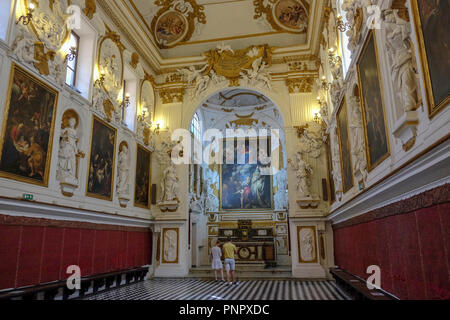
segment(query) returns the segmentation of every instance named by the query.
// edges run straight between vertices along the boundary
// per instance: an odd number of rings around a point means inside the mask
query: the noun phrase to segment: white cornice
[[[148,228],[154,223],[150,220],[110,214],[99,213],[90,211],[58,206],[20,200],[0,198],[0,214],[15,216],[23,216],[27,217],[69,221],[86,222],[100,224],[108,224],[132,227]]]
[[[327,218],[334,224],[339,223],[393,203],[403,200],[450,182],[450,141],[448,140],[439,146],[430,151],[392,176],[378,184],[370,190],[350,201],[341,207],[333,211]]]

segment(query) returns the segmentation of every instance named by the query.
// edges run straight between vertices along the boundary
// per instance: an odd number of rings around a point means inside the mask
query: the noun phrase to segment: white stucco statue
[[[130,159],[128,147],[127,145],[123,145],[121,150],[118,156],[118,174],[117,189],[117,193],[119,196],[128,196],[129,194],[130,169]]]
[[[392,65],[392,78],[395,92],[399,98],[402,107],[405,112],[415,110],[417,106],[418,97],[417,92],[417,86],[410,41],[411,27],[410,22],[408,22],[399,17],[396,10],[386,10],[385,13],[386,39],[386,43],[389,55]]]
[[[288,161],[293,169],[296,171],[297,185],[297,190],[300,198],[307,198],[312,197],[309,188],[309,177],[313,172],[312,168],[307,162],[303,160],[302,155],[299,151],[296,154],[295,163],[290,159]]]
[[[35,41],[32,36],[32,35],[22,28],[18,28],[19,32],[14,41],[12,47],[12,51],[14,55],[16,55],[19,60],[26,63],[31,63],[35,62],[34,55],[34,45]]]
[[[367,177],[367,164],[365,150],[365,144],[363,128],[363,122],[362,118],[360,101],[358,97],[350,95],[348,101],[350,108],[350,122],[351,140],[353,159],[353,169],[355,176],[360,177],[365,181]]]
[[[336,131],[331,137],[332,162],[332,171],[333,179],[335,187],[335,190],[338,197],[339,198],[342,193],[342,180],[340,162],[340,158],[339,147],[337,139],[337,136]]]
[[[77,148],[78,136],[77,132],[75,128],[77,121],[74,117],[70,117],[68,121],[68,126],[63,129],[61,134],[60,141],[58,156],[58,163],[57,178],[60,182],[67,183],[73,185],[78,185],[77,172],[76,173],[77,164],[76,166],[78,149]]]
[[[277,191],[274,196],[274,202],[275,210],[280,210],[287,209],[288,205],[287,181],[287,170],[283,168],[276,174],[275,179],[276,184],[277,188]]]
[[[179,201],[178,190],[178,179],[175,165],[171,162],[168,167],[164,170],[163,174],[163,178],[161,182],[161,202],[172,201]]]

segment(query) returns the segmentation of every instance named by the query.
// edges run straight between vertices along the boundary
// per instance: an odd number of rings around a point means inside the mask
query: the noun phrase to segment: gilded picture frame
[[[327,178],[328,182],[327,185],[329,197],[329,201],[331,205],[332,204],[336,201],[336,193],[333,176],[332,175],[332,160],[331,145],[330,136],[328,133],[326,136],[326,147],[327,171]]]
[[[297,226],[297,234],[298,256],[298,262],[301,263],[317,263],[319,262],[318,257],[317,242],[316,227],[314,226]],[[301,232],[303,229],[308,230],[312,230],[313,238],[313,253],[312,251],[313,256],[311,260],[307,260],[303,258],[302,249],[302,245]]]
[[[58,91],[23,68],[12,62],[6,100],[0,142],[0,177],[6,178],[21,182],[47,187],[50,173],[54,131],[58,100]],[[19,95],[18,91],[21,91],[19,98],[28,99],[28,101],[21,102],[13,101],[13,93],[16,92],[15,96]],[[17,160],[11,159],[11,151],[17,152]],[[30,85],[25,96],[23,88],[26,83]],[[48,104],[43,106],[43,99],[53,99],[54,102],[47,100]],[[33,178],[32,172],[40,174],[41,178]],[[18,141],[12,141],[13,129]],[[34,109],[39,101],[39,110]],[[3,152],[8,152],[8,156],[3,157]],[[37,101],[32,101],[33,98],[42,98]],[[43,122],[47,114],[47,122]],[[41,147],[47,143],[46,149]],[[7,137],[7,130],[11,132]],[[48,120],[51,112],[51,121]],[[14,108],[14,103],[18,105]],[[29,114],[24,114],[27,110]]]
[[[114,175],[116,150],[117,136],[117,130],[112,126],[105,121],[98,117],[94,115],[92,120],[91,127],[91,135],[90,142],[88,167],[88,171],[86,179],[86,196],[104,200],[108,201],[112,201],[113,197],[114,185]],[[96,172],[91,172],[91,168],[95,168],[96,163],[93,163],[93,149],[97,149],[97,143],[100,144],[100,141],[94,141],[94,137],[96,139],[100,139],[100,134],[93,131],[97,131],[96,127],[96,123],[104,127],[109,130],[108,134],[112,132],[114,136],[112,144],[112,150],[109,150],[110,157],[105,161],[110,160],[110,179],[109,194],[103,194],[99,192],[95,192],[94,187],[89,183],[93,183],[91,175],[98,173]],[[102,145],[102,150],[105,151],[104,145]],[[101,138],[106,139],[106,137],[104,136]]]
[[[345,95],[341,102],[341,104],[336,116],[337,128],[338,143],[339,143],[341,175],[343,180],[343,192],[345,193],[349,191],[354,185],[354,181],[352,167],[351,147],[350,142],[350,136],[348,120],[348,113],[346,99]]]
[[[270,175],[267,180],[265,177],[265,182],[269,182],[269,188],[265,190],[265,196],[269,196],[270,206],[266,207],[256,208],[224,208],[223,204],[224,196],[223,188],[224,178],[223,174],[224,170],[224,166],[228,164],[220,164],[219,167],[219,211],[234,212],[238,211],[245,212],[251,212],[270,211],[274,209],[273,190],[273,175]],[[227,139],[222,139],[221,144],[224,148],[223,154],[225,155],[225,146]],[[245,166],[242,164],[233,164],[229,166],[237,167],[238,166]],[[268,138],[267,145],[270,149],[270,138]],[[257,167],[260,165],[252,165]],[[259,148],[257,153],[259,155]],[[251,139],[256,139],[255,137]]]
[[[134,199],[134,205],[141,208],[148,209],[150,208],[151,202],[151,152],[143,146],[136,142],[136,161],[135,176]],[[146,203],[144,203],[138,199],[137,200],[141,183],[144,183],[144,181],[139,180],[139,177],[145,177],[145,174],[147,174],[147,187],[141,191],[147,191],[146,199]],[[144,162],[146,156],[148,156],[148,160],[147,164],[141,163],[142,159]],[[149,166],[146,168],[144,167]]]
[[[430,69],[429,58],[439,61],[439,69],[445,73],[447,71],[447,78],[444,82],[442,79],[436,79],[437,83],[449,83],[448,78],[449,69],[442,65],[445,61],[446,58],[442,59],[435,57],[431,57],[427,51],[428,48],[426,42],[424,31],[425,26],[422,20],[418,2],[418,0],[411,0],[411,6],[413,14],[418,43],[418,47],[424,80],[426,96],[428,107],[428,114],[430,119],[432,118],[450,104],[450,93],[448,90],[446,97],[436,102],[436,91],[433,87],[433,73]],[[443,39],[437,39],[435,33],[431,31],[433,38],[433,45],[442,46],[442,53],[447,55],[447,64],[449,64],[448,59],[448,50],[442,44]],[[439,10],[432,10],[441,14],[443,19],[445,19],[445,12],[448,16],[449,4],[445,1],[441,1],[438,5],[447,6],[447,8],[442,8]],[[450,32],[445,23],[436,26],[441,30],[448,32]]]
[[[364,129],[365,147],[367,160],[368,170],[370,172],[374,169],[390,156],[390,142],[386,117],[386,113],[383,92],[383,86],[380,77],[379,59],[378,54],[376,37],[372,29],[366,39],[363,48],[356,64],[357,68],[360,100],[362,111],[363,125]],[[376,72],[376,84],[379,88],[378,96],[379,102],[378,106],[381,107],[378,111],[384,114],[380,117],[373,117],[375,120],[383,122],[377,124],[384,126],[384,130],[380,130],[384,136],[384,142],[386,151],[373,162],[371,156],[371,151],[378,151],[372,148],[379,145],[374,143],[374,141],[369,141],[368,125],[369,121],[367,115],[370,110],[369,109],[365,102],[366,98],[364,94],[365,83],[363,83],[361,75],[361,65],[368,51],[368,47],[373,39],[373,46],[375,61],[371,61],[377,66],[371,71]],[[370,92],[374,92],[373,88],[371,88]]]
[[[161,253],[162,257],[161,262],[165,264],[178,264],[179,260],[179,228],[163,228],[162,231],[162,248]],[[166,253],[165,255],[166,249],[166,235],[168,231],[172,231],[176,233],[176,257],[172,260],[167,260]]]

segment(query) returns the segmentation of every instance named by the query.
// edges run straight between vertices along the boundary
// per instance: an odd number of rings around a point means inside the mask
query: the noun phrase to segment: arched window
[[[343,64],[344,78],[345,78],[351,63],[351,53],[349,49],[348,48],[349,41],[348,37],[345,32],[340,32],[338,29],[339,35],[339,53],[342,59]],[[342,10],[342,5],[344,0],[338,0],[337,3],[337,11],[338,15],[342,17],[342,22],[347,25],[346,12]]]
[[[199,114],[196,111],[193,116],[191,121],[190,130],[190,131],[196,139],[201,142],[202,140],[202,126]]]

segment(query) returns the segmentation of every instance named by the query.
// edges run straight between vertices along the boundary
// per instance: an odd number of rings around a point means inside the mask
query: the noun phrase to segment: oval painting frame
[[[154,32],[155,40],[161,45],[165,47],[170,47],[175,45],[184,39],[189,29],[189,24],[185,16],[179,12],[174,10],[168,10],[159,16],[155,24]]]
[[[112,95],[111,84],[110,82],[113,81],[114,83],[114,79],[110,79],[108,73],[107,75],[105,71],[105,80],[102,86],[106,93],[107,92],[109,96],[115,100],[122,97],[119,97],[123,84],[123,78],[124,66],[122,50],[120,48],[114,41],[110,36],[105,36],[100,42],[99,47],[97,63],[97,71],[100,76],[102,69],[104,72],[105,64],[105,58],[109,58],[112,59],[114,55],[115,62],[120,63],[119,72],[119,79],[115,80],[119,82],[119,85],[114,88],[117,92],[117,96]],[[114,53],[110,55],[105,54],[105,46],[110,48],[114,48]],[[116,59],[117,55],[120,58]],[[107,62],[111,64],[111,61]]]
[[[275,3],[272,8],[272,12],[273,18],[276,24],[282,29],[292,33],[305,33],[307,29],[308,25],[308,17],[309,13],[307,9],[301,0],[280,0]],[[306,15],[306,26],[302,29],[300,24],[302,15]]]
[[[150,80],[145,80],[141,82],[140,93],[140,110],[142,113],[142,109],[146,106],[148,107],[151,106],[151,110],[148,108],[152,115],[152,119],[151,120],[153,121],[155,109],[155,96],[154,87]]]

